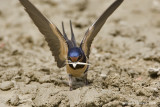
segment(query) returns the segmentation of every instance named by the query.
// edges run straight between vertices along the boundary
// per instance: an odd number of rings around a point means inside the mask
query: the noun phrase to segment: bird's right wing
[[[44,36],[46,41],[47,41],[48,45],[49,46],[51,51],[52,51],[52,54],[55,58],[56,63],[57,61],[57,66],[60,68],[64,66],[65,65],[66,57],[67,59],[68,46],[66,42],[66,41],[61,33],[55,25],[53,24],[48,20],[47,19],[31,2],[27,0],[19,0],[20,2],[24,7],[26,11],[30,17],[33,21],[36,26],[37,26],[39,30]]]

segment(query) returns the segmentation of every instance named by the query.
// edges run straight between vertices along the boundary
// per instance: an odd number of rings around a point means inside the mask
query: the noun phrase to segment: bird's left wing
[[[124,0],[116,0],[110,7],[105,10],[103,14],[99,17],[95,23],[87,30],[83,39],[80,46],[88,58],[89,58],[90,50],[91,45],[93,40],[97,34],[100,30],[102,26],[103,26],[107,19],[119,6]]]
[[[51,51],[52,51],[52,54],[55,58],[56,63],[57,61],[57,66],[60,68],[64,66],[65,64],[66,59],[68,50],[68,46],[66,42],[66,41],[61,33],[55,25],[53,24],[48,20],[47,19],[31,2],[27,0],[19,0],[20,2],[24,7],[26,11],[30,17],[33,21],[36,26],[37,26],[39,30],[44,36],[46,41],[47,41],[48,45],[49,46]]]

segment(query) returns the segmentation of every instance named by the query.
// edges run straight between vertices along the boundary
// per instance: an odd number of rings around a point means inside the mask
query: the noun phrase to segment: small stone
[[[19,100],[20,100],[18,95],[13,95],[9,102],[11,102],[9,103],[13,106],[17,106],[19,104]]]
[[[159,76],[160,72],[160,69],[158,68],[150,68],[148,71],[149,75],[152,76]]]
[[[2,82],[0,85],[0,89],[4,91],[9,90],[14,87],[14,83],[10,81],[4,81],[6,82]]]
[[[28,84],[31,82],[31,79],[27,77],[23,78],[25,79],[25,83]]]
[[[108,75],[104,74],[99,75],[104,79],[107,77],[107,76]]]

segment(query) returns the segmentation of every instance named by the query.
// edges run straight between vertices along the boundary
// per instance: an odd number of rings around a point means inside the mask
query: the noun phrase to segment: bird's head
[[[81,62],[83,59],[83,55],[84,55],[81,49],[77,47],[76,47],[69,49],[68,54],[68,60],[70,60],[72,62],[79,62],[77,61]]]
[[[70,67],[74,69],[77,69],[82,68],[86,65],[90,65],[91,64],[87,63],[87,59],[85,55],[81,49],[82,48],[75,47],[70,49],[69,48],[68,55],[68,61],[67,65],[68,63]]]

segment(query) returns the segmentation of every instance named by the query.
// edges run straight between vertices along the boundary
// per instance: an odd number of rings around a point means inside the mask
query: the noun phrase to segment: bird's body
[[[85,70],[86,72],[87,74],[87,71],[88,65],[85,65],[81,68],[77,68],[75,69],[70,66],[71,65],[66,65],[67,72],[68,74],[73,76],[76,77],[83,77],[85,74]],[[80,66],[82,65],[78,65],[76,66]]]
[[[68,74],[73,76],[76,77],[80,77],[84,76],[85,72],[85,70],[86,72],[89,65],[83,65],[76,63],[78,62],[87,63],[88,62],[86,57],[83,52],[81,48],[77,47],[74,47],[70,49],[68,53],[68,58],[67,63],[69,64],[66,65],[66,69]],[[71,60],[72,64],[70,62]]]
[[[86,84],[88,83],[87,78],[87,73],[89,65],[89,60],[90,49],[92,42],[97,34],[108,18],[119,6],[123,1],[124,0],[117,0],[108,8],[104,11],[104,12],[96,21],[86,32],[84,37],[80,45],[81,46],[77,46],[75,38],[72,27],[72,24],[70,20],[71,36],[71,40],[69,40],[65,32],[63,21],[62,24],[63,33],[62,35],[58,28],[45,17],[30,1],[26,0],[19,0],[22,5],[24,6],[26,11],[35,24],[38,28],[40,32],[44,35],[46,42],[47,40],[48,46],[49,46],[53,56],[55,57],[55,61],[57,62],[57,66],[60,68],[65,66],[66,64],[66,69],[69,76],[69,82],[70,90],[72,90],[72,77],[83,77],[85,78],[85,82]]]

